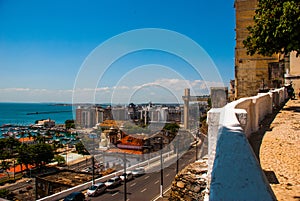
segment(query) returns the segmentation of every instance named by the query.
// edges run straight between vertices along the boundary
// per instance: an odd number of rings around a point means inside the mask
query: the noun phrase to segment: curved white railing
[[[252,133],[258,131],[261,121],[269,114],[273,112],[273,109],[278,107],[285,102],[287,96],[285,88],[280,88],[267,93],[262,93],[252,97],[242,98],[228,104],[222,108],[213,108],[208,113],[208,141],[209,145],[208,176],[208,181],[210,190],[209,199],[214,200],[274,200],[276,199],[265,176],[247,139]]]

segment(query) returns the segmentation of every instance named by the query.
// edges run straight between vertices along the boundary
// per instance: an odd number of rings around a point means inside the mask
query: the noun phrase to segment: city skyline
[[[88,56],[102,43],[118,35],[135,29],[156,28],[170,30],[186,36],[197,43],[215,64],[225,85],[229,86],[229,80],[234,78],[234,12],[233,3],[200,1],[191,1],[187,3],[182,1],[160,1],[142,2],[138,1],[122,2],[116,1],[112,2],[94,1],[85,2],[81,1],[71,2],[46,1],[42,3],[37,1],[21,2],[1,1],[0,6],[0,24],[2,28],[0,32],[0,61],[2,78],[0,84],[1,102],[72,102],[72,95],[75,81],[82,66]],[[150,101],[157,102],[178,102],[183,93],[184,82],[196,89],[195,93],[202,95],[206,93],[209,86],[215,86],[221,83],[211,81],[205,82],[191,71],[185,72],[181,69],[186,69],[189,64],[170,54],[147,50],[140,52],[133,52],[127,57],[122,58],[114,63],[98,86],[94,88],[83,88],[82,91],[95,90],[100,97],[108,96],[107,100],[102,98],[99,102],[110,102],[116,88],[122,89],[118,99],[114,99],[113,103],[144,102]],[[161,94],[168,94],[167,90],[158,87],[158,93],[146,86],[161,86],[162,82],[167,87],[172,87],[170,97],[163,99]],[[122,99],[122,93],[126,94],[128,89],[136,91],[144,100],[137,97]],[[160,68],[149,78],[140,73],[146,73],[150,69]],[[136,67],[131,77],[121,79],[127,73],[126,69],[132,71],[132,66]],[[174,74],[166,73],[168,68],[173,68]],[[132,76],[141,77],[141,79],[132,79]]]

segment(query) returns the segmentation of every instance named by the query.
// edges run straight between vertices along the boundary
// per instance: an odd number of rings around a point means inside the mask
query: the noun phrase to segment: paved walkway
[[[251,144],[254,145],[254,150],[259,156],[262,168],[265,172],[267,177],[276,196],[279,201],[300,200],[300,98],[295,100],[289,100],[284,107],[279,110],[279,112],[274,115],[270,115],[267,119],[262,122],[260,131],[256,133],[252,139]]]

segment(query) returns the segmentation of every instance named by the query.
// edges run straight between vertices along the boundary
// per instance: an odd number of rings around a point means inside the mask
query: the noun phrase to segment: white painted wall
[[[213,108],[208,113],[208,150],[209,155],[208,166],[208,180],[210,193],[209,200],[275,200],[276,199],[265,176],[247,139],[251,134],[259,129],[260,122],[269,114],[273,112],[273,108],[279,106],[286,100],[287,96],[285,88],[281,88],[267,93],[259,94],[253,97],[243,98],[228,104],[222,108]]]

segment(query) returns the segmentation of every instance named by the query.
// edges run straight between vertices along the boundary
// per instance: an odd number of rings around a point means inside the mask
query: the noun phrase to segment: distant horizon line
[[[155,105],[162,104],[178,104],[180,105],[185,103],[183,102],[176,103],[168,102],[141,102],[137,103],[133,102],[127,103],[79,103],[61,102],[26,102],[8,101],[0,101],[0,104],[53,104],[51,105],[55,104],[59,105],[63,104],[68,105],[128,105],[132,103],[135,104],[143,104],[143,105],[151,103],[152,104],[157,104]]]

